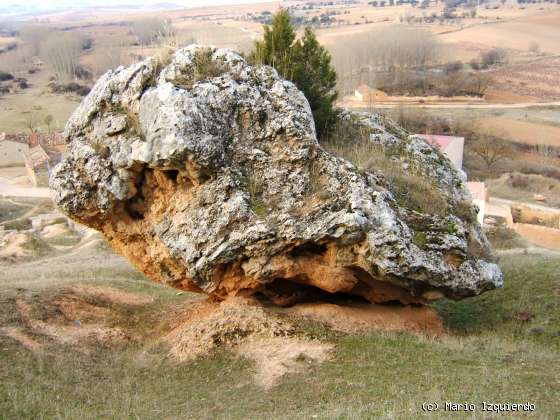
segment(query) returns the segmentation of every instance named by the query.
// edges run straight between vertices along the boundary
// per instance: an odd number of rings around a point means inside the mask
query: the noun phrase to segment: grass
[[[446,417],[450,414],[440,411],[430,416],[420,408],[423,401],[508,402],[535,402],[537,418],[555,419],[560,415],[560,404],[557,397],[560,390],[560,338],[554,335],[560,331],[560,259],[520,255],[504,258],[501,262],[507,275],[504,289],[459,302],[441,301],[434,305],[450,331],[449,336],[436,340],[403,334],[376,333],[365,336],[340,335],[312,325],[307,326],[312,335],[336,343],[336,354],[332,360],[303,374],[291,374],[278,387],[266,392],[253,385],[251,364],[224,351],[214,352],[210,357],[186,364],[178,364],[167,357],[166,349],[158,346],[129,344],[111,348],[80,348],[59,346],[49,355],[33,355],[5,337],[0,336],[0,410],[6,418],[240,418],[391,418]],[[161,314],[186,296],[177,296],[174,291],[149,282],[131,271],[113,276],[107,269],[100,276],[125,289],[152,294],[156,301],[147,308],[129,310],[136,328],[149,330],[154,323],[154,314]],[[14,314],[12,301],[5,293],[1,299],[0,316],[4,325],[20,322]],[[517,315],[522,312],[531,313],[531,321],[519,321]],[[471,414],[460,412],[457,418],[471,418]],[[542,332],[532,333],[537,328],[542,328]]]
[[[0,223],[20,218],[33,207],[31,205],[23,204],[18,203],[11,200],[2,199],[0,202]]]
[[[532,174],[528,175],[515,172],[508,175],[487,181],[489,191],[491,195],[518,201],[531,202],[553,207],[560,207],[560,181],[545,176]],[[542,195],[546,198],[546,202],[542,203],[534,199],[536,194]]]
[[[494,248],[499,249],[527,248],[528,244],[526,240],[522,237],[514,230],[507,227],[503,225],[499,225],[486,231],[486,235],[488,239]]]
[[[394,151],[386,150],[383,146],[369,141],[369,132],[364,128],[351,123],[342,123],[342,127],[338,128],[333,136],[322,146],[331,154],[349,161],[355,165],[358,169],[366,171],[378,171],[384,176],[387,189],[391,192],[399,205],[425,213],[446,216],[449,212],[449,206],[445,197],[434,185],[432,181],[411,167],[405,170],[400,162],[393,159]]]
[[[248,175],[244,180],[247,185],[247,190],[249,194],[249,204],[251,209],[258,217],[263,218],[267,216],[269,212],[268,207],[262,198],[262,185],[258,181],[254,175]]]

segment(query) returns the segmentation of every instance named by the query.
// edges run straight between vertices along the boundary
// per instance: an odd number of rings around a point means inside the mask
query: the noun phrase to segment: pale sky
[[[14,5],[19,7],[32,8],[36,7],[40,8],[71,7],[105,5],[128,5],[132,4],[137,5],[148,5],[162,3],[171,3],[187,7],[195,7],[217,5],[256,3],[263,2],[263,0],[151,0],[147,1],[137,0],[30,0],[0,0],[0,6],[4,7]]]

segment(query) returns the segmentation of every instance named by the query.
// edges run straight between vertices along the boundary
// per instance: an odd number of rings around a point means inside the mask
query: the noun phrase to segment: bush
[[[488,67],[490,66],[503,64],[507,62],[507,55],[508,57],[507,51],[501,48],[494,48],[481,54],[481,59],[483,66]]]
[[[17,78],[19,79],[14,79],[14,81],[20,89],[27,89],[29,86],[27,79],[23,78]]]
[[[486,235],[492,246],[497,249],[526,248],[526,243],[521,236],[520,236],[512,229],[508,228],[504,226],[497,226],[487,230]]]
[[[481,66],[481,62],[474,58],[470,61],[470,65],[473,70],[480,70]]]
[[[66,84],[61,84],[54,82],[52,82],[48,85],[52,93],[72,93],[76,94],[80,96],[84,96],[88,94],[90,90],[88,86],[81,85],[77,83],[73,82]]]
[[[28,218],[23,218],[4,223],[3,226],[6,230],[25,230],[30,229],[32,228],[32,224],[30,219]]]
[[[218,61],[212,59],[213,51],[209,48],[201,48],[196,50],[193,57],[194,73],[194,82],[198,81],[219,76],[225,72],[224,66]]]
[[[14,76],[12,74],[2,71],[0,71],[0,81],[14,80]]]
[[[463,64],[460,60],[456,61],[450,62],[445,65],[444,69],[447,74],[457,72],[463,69]]]

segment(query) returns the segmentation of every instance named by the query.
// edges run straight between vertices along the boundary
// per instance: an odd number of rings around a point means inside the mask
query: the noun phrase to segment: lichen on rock
[[[371,128],[371,140],[404,151],[401,164],[420,166],[449,201],[448,215],[421,213],[398,202],[380,172],[360,170],[349,162],[333,156],[318,144],[309,104],[302,93],[268,66],[250,66],[241,56],[231,50],[193,45],[176,51],[165,64],[151,58],[126,68],[121,67],[102,76],[66,124],[65,137],[70,144],[68,156],[55,168],[50,180],[57,205],[75,220],[101,231],[115,250],[125,256],[151,279],[182,290],[205,292],[221,299],[229,295],[255,295],[283,305],[311,296],[324,300],[337,294],[354,295],[375,302],[421,303],[442,296],[459,299],[502,286],[502,274],[497,266],[478,257],[489,254],[488,244],[477,223],[455,210],[467,200],[468,213],[473,210],[460,175],[435,149],[379,116],[353,115],[354,120]],[[202,68],[197,57],[206,57]]]

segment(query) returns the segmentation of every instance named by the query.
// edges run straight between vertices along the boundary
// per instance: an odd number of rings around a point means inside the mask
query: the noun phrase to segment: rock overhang
[[[496,265],[479,257],[489,254],[489,245],[475,220],[464,220],[452,211],[444,216],[420,213],[397,203],[379,171],[360,171],[350,163],[330,155],[317,142],[311,110],[303,94],[269,67],[250,65],[234,51],[194,45],[177,51],[165,63],[152,58],[127,68],[120,68],[103,75],[69,120],[64,134],[70,143],[68,156],[54,169],[51,182],[57,204],[74,219],[101,231],[116,251],[124,255],[150,278],[180,289],[202,291],[221,297],[233,294],[260,295],[284,305],[303,295],[355,295],[373,302],[421,303],[440,296],[460,299],[502,286],[502,274]],[[421,167],[452,206],[469,200],[461,175],[438,151],[381,116],[343,112],[342,116],[371,130],[370,141],[402,151],[402,165]],[[201,53],[212,70],[207,76],[196,68]]]

